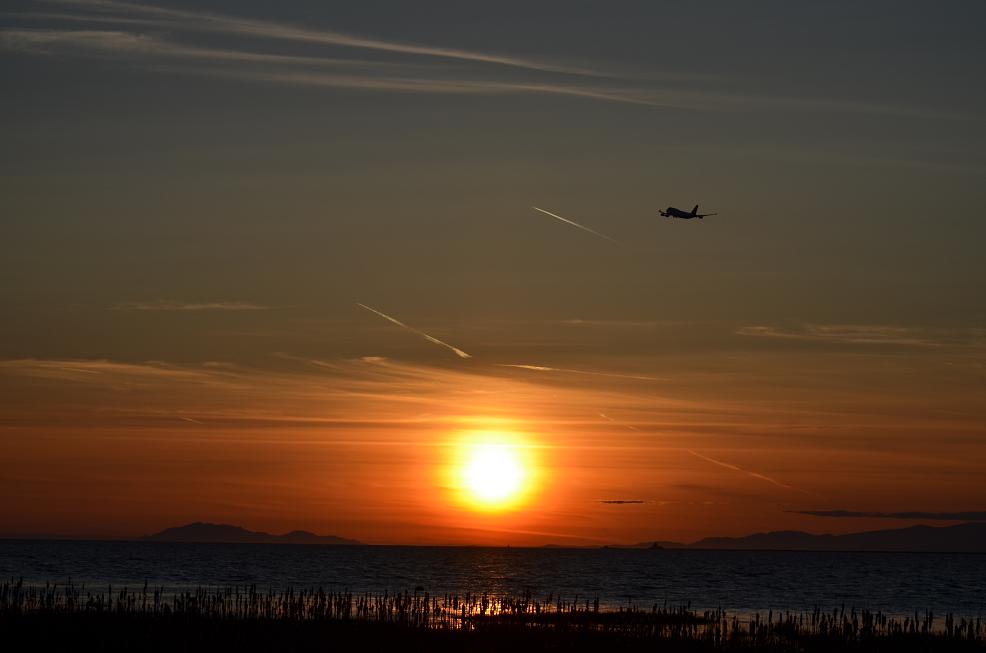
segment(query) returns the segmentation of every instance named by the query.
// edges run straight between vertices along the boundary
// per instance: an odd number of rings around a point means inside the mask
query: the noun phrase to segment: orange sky
[[[504,358],[477,344],[480,328],[455,342],[474,355],[465,360],[370,315],[360,329],[402,343],[417,362],[374,356],[328,360],[277,355],[265,369],[222,363],[187,364],[22,359],[0,363],[3,457],[1,514],[8,534],[136,535],[195,520],[225,522],[276,532],[301,528],[379,543],[583,544],[624,543],[656,539],[685,540],[782,528],[843,532],[903,523],[876,519],[823,519],[786,512],[805,509],[884,511],[977,510],[984,502],[983,410],[980,393],[984,352],[978,342],[947,345],[931,340],[941,334],[911,333],[912,342],[900,345],[900,334],[871,330],[865,343],[830,341],[856,338],[855,331],[826,333],[820,351],[807,330],[795,338],[740,329],[715,354],[584,357],[566,353],[566,372],[553,361]],[[470,509],[449,485],[447,468],[457,456],[456,440],[478,430],[522,437],[536,453],[539,484],[517,509],[491,514]],[[674,338],[677,331],[695,332],[695,325],[542,324],[543,337],[560,328],[571,338]],[[454,341],[449,329],[430,330]],[[813,346],[790,349],[790,339]],[[613,504],[604,500],[633,500],[645,503]],[[550,369],[504,367],[518,364]]]
[[[134,536],[198,520],[277,532],[302,529],[378,543],[598,544],[699,538],[787,528],[836,533],[911,524],[915,520],[810,516],[797,511],[923,512],[940,525],[942,513],[986,510],[986,167],[985,2],[957,3],[944,11],[920,2],[870,3],[639,3],[507,2],[262,3],[235,1],[6,0],[0,23],[0,535]],[[513,511],[470,509],[448,468],[463,457],[456,443],[479,431],[525,442],[539,477]],[[660,209],[699,205],[710,217],[685,221],[660,217]]]

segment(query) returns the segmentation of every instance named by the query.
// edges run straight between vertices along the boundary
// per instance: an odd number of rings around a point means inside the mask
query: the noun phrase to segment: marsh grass
[[[256,586],[215,588],[168,592],[161,588],[91,588],[74,584],[34,586],[12,581],[0,584],[0,640],[39,650],[86,647],[107,650],[351,650],[355,651],[388,649],[481,651],[545,649],[562,650],[634,650],[700,651],[711,650],[788,651],[872,650],[877,651],[986,651],[986,623],[980,618],[938,618],[930,612],[897,618],[873,611],[841,608],[830,611],[772,612],[741,618],[718,610],[698,612],[685,605],[600,609],[598,601],[554,596],[475,594],[430,594],[424,591],[374,594],[359,594],[312,589],[258,590]]]

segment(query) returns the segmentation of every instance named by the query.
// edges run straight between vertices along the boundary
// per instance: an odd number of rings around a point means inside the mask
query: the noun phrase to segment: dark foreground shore
[[[432,596],[424,592],[375,595],[357,595],[314,590],[273,592],[231,588],[169,594],[144,588],[136,593],[125,589],[96,591],[70,586],[25,587],[19,583],[0,584],[0,639],[9,650],[200,651],[473,651],[480,652],[533,650],[604,652],[633,651],[818,651],[986,651],[986,623],[981,619],[959,619],[928,614],[897,618],[863,610],[849,609],[732,617],[720,611],[697,612],[685,606],[602,610],[593,601],[566,601],[555,597],[467,595]]]
[[[436,630],[382,623],[333,621],[327,622],[292,622],[266,619],[228,620],[214,618],[144,617],[110,614],[37,614],[0,617],[0,637],[9,650],[38,651],[73,650],[178,652],[182,651],[360,651],[485,652],[562,651],[604,653],[649,651],[690,652],[714,651],[805,652],[848,651],[907,652],[932,651],[985,651],[984,642],[935,634],[902,634],[854,637],[837,634],[801,634],[777,631],[718,640],[705,637],[655,635],[647,636],[610,629],[524,627],[511,624],[495,624],[467,630]]]

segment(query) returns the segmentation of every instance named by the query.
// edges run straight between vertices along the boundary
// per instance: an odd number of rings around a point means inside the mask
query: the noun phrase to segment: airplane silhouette
[[[702,218],[713,215],[717,215],[717,213],[701,214],[698,213],[699,205],[695,205],[691,212],[684,211],[674,207],[669,207],[663,211],[659,211],[659,214],[664,217],[667,217],[683,219]]]

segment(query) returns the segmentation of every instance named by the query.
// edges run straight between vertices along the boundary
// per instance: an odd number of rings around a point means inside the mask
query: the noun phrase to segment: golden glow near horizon
[[[452,472],[456,499],[470,509],[483,512],[501,512],[521,508],[534,491],[538,472],[531,445],[517,434],[497,431],[469,432],[456,443],[456,452]]]

